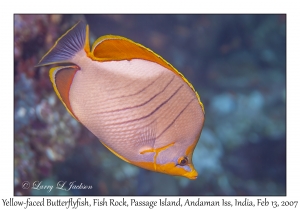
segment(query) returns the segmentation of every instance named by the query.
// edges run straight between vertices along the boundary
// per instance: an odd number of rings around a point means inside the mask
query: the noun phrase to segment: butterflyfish
[[[171,175],[186,177],[190,179],[196,179],[198,174],[193,165],[192,160],[193,151],[200,137],[204,121],[204,108],[199,96],[187,79],[170,64],[160,56],[144,46],[124,37],[113,35],[102,36],[95,41],[91,47],[89,41],[89,26],[80,21],[59,38],[54,45],[41,60],[37,66],[56,64],[49,71],[50,80],[57,95],[69,113],[95,135],[105,147],[121,159],[136,166],[146,169]]]

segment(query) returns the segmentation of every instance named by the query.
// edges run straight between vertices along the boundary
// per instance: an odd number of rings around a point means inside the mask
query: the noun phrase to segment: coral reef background
[[[21,195],[286,195],[286,15],[172,15],[27,15],[15,14],[14,19],[14,195]],[[182,73],[193,84],[205,106],[206,119],[200,140],[194,152],[193,161],[199,174],[195,181],[147,171],[131,165],[119,159],[105,148],[92,133],[71,117],[55,94],[48,76],[49,67],[34,67],[59,37],[79,20],[84,21],[90,25],[91,43],[101,35],[112,34],[124,36],[146,46],[163,57]],[[92,187],[92,189],[52,190],[53,191],[32,189],[32,185],[36,180],[43,184],[56,186],[59,181],[72,182]],[[24,189],[21,184],[25,181],[31,182],[31,187]]]

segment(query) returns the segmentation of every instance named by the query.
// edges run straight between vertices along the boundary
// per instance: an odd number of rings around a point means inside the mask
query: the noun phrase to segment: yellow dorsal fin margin
[[[157,63],[172,71],[183,79],[195,93],[199,103],[204,113],[204,107],[197,92],[195,90],[191,83],[176,69],[159,55],[142,45],[131,40],[121,36],[111,35],[106,35],[100,37],[96,40],[92,46],[92,50],[88,53],[88,57],[94,60],[102,62],[109,61],[125,60],[138,59],[142,59]]]

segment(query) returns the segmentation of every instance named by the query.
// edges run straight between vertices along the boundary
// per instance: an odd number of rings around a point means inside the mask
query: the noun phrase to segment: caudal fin
[[[41,66],[48,65],[56,63],[61,63],[70,62],[71,58],[75,56],[76,53],[85,48],[89,51],[88,30],[88,25],[80,21],[59,38],[54,45],[46,54],[40,61],[36,66]]]

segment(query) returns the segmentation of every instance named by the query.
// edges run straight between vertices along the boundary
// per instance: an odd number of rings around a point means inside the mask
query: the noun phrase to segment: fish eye
[[[184,166],[188,164],[188,158],[184,156],[185,157],[181,157],[178,159],[178,163],[176,165]]]

